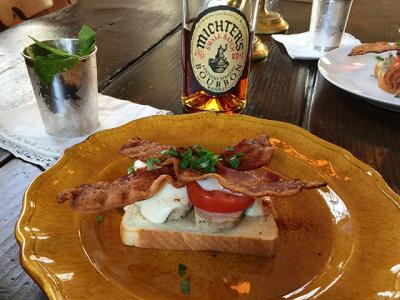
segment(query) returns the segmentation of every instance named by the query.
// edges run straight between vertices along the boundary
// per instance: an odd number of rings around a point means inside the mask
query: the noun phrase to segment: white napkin
[[[309,43],[309,32],[303,32],[305,33],[286,35],[282,34],[278,34],[272,35],[272,38],[277,41],[282,43],[285,47],[287,51],[289,56],[293,59],[310,60],[317,60],[327,52],[323,51],[319,51],[312,48]],[[340,47],[355,46],[361,44],[361,41],[356,38],[348,33],[344,33],[341,42]]]
[[[87,136],[72,138],[59,138],[48,135],[45,131],[36,102],[31,101],[11,110],[0,112],[0,148],[6,149],[16,156],[24,160],[41,166],[47,169],[56,162],[66,149],[73,145],[81,142],[87,138]],[[105,95],[99,94],[99,119],[100,125],[95,131],[116,127],[132,120],[152,115],[171,114],[171,112],[154,108],[150,106],[137,104],[113,98]]]

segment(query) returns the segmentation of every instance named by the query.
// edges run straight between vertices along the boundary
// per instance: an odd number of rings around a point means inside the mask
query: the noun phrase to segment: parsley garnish
[[[100,215],[97,215],[96,218],[96,222],[98,223],[102,223],[104,219],[104,216]]]
[[[187,267],[183,264],[180,263],[178,266],[178,272],[180,277],[183,277],[185,274]]]
[[[179,157],[180,154],[179,153],[174,146],[173,148],[166,150],[164,150],[160,151],[160,154],[165,155],[168,157]]]
[[[149,171],[153,170],[154,166],[154,164],[158,164],[161,163],[160,159],[159,159],[155,157],[150,157],[146,160],[147,168]]]
[[[128,175],[134,175],[135,174],[134,165],[135,164],[133,164],[129,166],[127,170]]]
[[[183,279],[180,285],[181,289],[181,292],[186,295],[189,295],[190,293],[190,285],[189,280],[187,277]]]
[[[201,145],[194,145],[185,152],[182,159],[180,166],[183,169],[191,168],[192,169],[196,169],[201,171],[205,173],[212,173],[216,171],[214,166],[222,159],[216,154],[206,149]]]
[[[189,148],[185,152],[181,153],[174,147],[170,149],[160,151],[160,154],[164,155],[168,157],[181,157],[180,168],[182,169],[186,169],[190,168],[196,170],[202,171],[204,173],[212,173],[216,172],[215,165],[223,159],[217,154],[213,152],[208,150],[204,146],[197,144]],[[240,157],[245,155],[242,153],[238,153],[232,156],[230,161],[231,167],[237,169],[240,164]],[[234,151],[234,146],[229,146],[225,149],[229,151]]]
[[[239,158],[244,156],[244,154],[242,153],[238,153],[234,155],[233,155],[231,159],[230,160],[230,164],[232,168],[237,169],[238,169],[238,168],[240,164],[240,162]]]
[[[48,43],[41,42],[32,37],[30,37],[35,43],[39,47],[48,51],[49,53],[44,56],[41,55],[35,56],[30,46],[26,51],[33,60],[33,65],[35,72],[43,83],[49,85],[52,81],[55,75],[64,72],[73,68],[79,60],[80,58],[88,55],[94,51],[95,47],[95,32],[87,26],[83,25],[79,33],[78,40],[79,46],[78,55],[69,53],[65,51],[46,44]]]
[[[181,292],[184,294],[189,295],[190,293],[190,286],[188,277],[185,277],[181,282],[180,286],[181,288]],[[185,275],[187,268],[185,265],[180,263],[178,266],[178,273],[180,277],[186,276]]]
[[[184,152],[180,165],[180,166],[182,169],[186,169],[190,167],[191,165],[192,158],[193,154],[193,152],[191,148],[188,149],[188,150]]]
[[[383,57],[379,56],[375,56],[376,59],[380,61],[384,61],[385,59]]]

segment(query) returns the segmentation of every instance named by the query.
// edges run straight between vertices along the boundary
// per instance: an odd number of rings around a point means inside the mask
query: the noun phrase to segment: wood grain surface
[[[52,14],[25,23],[0,33],[0,110],[10,109],[34,98],[20,50],[30,43],[27,34],[42,39],[76,36],[82,24],[89,25],[96,30],[98,50],[97,54],[99,89],[108,95],[173,111],[176,115],[183,112],[180,100],[181,90],[180,25],[181,1],[133,0],[82,0],[77,4]],[[248,103],[245,114],[292,123],[303,127],[320,137],[345,148],[380,172],[394,191],[400,193],[400,135],[400,114],[379,108],[367,103],[363,99],[341,90],[329,83],[318,73],[316,61],[290,60],[283,46],[266,35],[260,38],[268,45],[270,53],[268,59],[252,63],[249,82]],[[6,151],[0,149],[0,257],[0,299],[42,299],[46,297],[24,272],[18,262],[18,247],[13,236],[13,228],[20,211],[22,194],[27,186],[41,170],[32,165],[14,158]],[[400,37],[398,29],[399,21],[400,1],[396,0],[355,0],[346,30],[365,42],[378,41],[397,41]],[[308,30],[311,11],[311,3],[286,0],[280,0],[277,7],[290,25],[289,33],[300,33]]]
[[[16,243],[14,236],[14,230],[15,224],[20,214],[23,195],[27,187],[36,176],[42,172],[39,169],[32,165],[24,162],[18,159],[14,159],[0,169],[0,241],[0,299],[45,299],[43,293],[33,280],[27,275],[21,267],[19,261],[19,247]]]

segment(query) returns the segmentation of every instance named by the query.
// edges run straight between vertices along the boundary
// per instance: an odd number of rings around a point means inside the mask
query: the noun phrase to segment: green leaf
[[[95,49],[95,32],[89,27],[85,25],[83,25],[80,31],[78,36],[79,46],[79,50],[78,52],[80,56],[86,56],[93,52]]]
[[[379,56],[375,56],[376,59],[380,61],[384,61],[385,59],[383,57]]]
[[[128,175],[134,175],[135,174],[134,165],[135,164],[133,164],[129,166],[127,170]]]
[[[52,54],[46,57],[40,56],[35,58],[33,66],[36,73],[42,82],[48,85],[51,83],[55,75],[71,69],[75,66],[79,59],[78,57],[61,57],[57,55]]]
[[[54,54],[61,57],[68,58],[72,56],[77,57],[79,56],[75,55],[74,55],[59,49],[49,45],[47,43],[39,41],[34,38],[30,36],[29,36],[35,43],[37,45],[42,48],[47,50],[53,54]]]
[[[233,146],[230,146],[226,147],[226,150],[229,151],[233,151],[234,149],[234,147]]]
[[[146,160],[147,168],[149,171],[153,170],[154,166],[154,164],[158,164],[161,163],[160,159],[159,159],[155,157],[150,157]]]
[[[178,267],[178,270],[179,276],[183,277],[185,274],[187,267],[183,264],[180,263]]]
[[[104,216],[100,215],[97,215],[96,218],[96,222],[98,223],[102,223],[104,219]]]
[[[398,41],[397,42],[397,46],[400,47],[400,40]]]
[[[181,292],[186,295],[189,295],[190,293],[190,285],[189,280],[187,277],[183,279],[180,286],[181,286]]]
[[[180,166],[182,169],[186,169],[189,168],[192,162],[192,154],[193,152],[191,148],[189,148],[183,155],[183,157],[181,161]]]
[[[174,146],[173,148],[166,150],[164,150],[160,151],[160,154],[165,155],[168,157],[179,157],[179,153]]]
[[[239,165],[240,165],[240,161],[239,159],[245,155],[242,153],[238,153],[233,156],[232,157],[230,160],[230,164],[232,168],[237,169],[238,169]]]

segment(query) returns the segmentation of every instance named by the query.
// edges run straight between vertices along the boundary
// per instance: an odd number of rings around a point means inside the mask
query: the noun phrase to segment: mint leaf
[[[52,54],[46,57],[41,56],[35,57],[33,65],[34,69],[41,81],[48,85],[51,83],[55,75],[68,70],[72,69],[75,65],[78,62],[79,58],[75,56],[71,57],[62,57]]]
[[[81,56],[86,56],[93,52],[95,49],[95,33],[92,29],[85,25],[83,25],[79,33],[78,37],[79,45],[79,49],[78,54]]]
[[[187,277],[183,279],[180,286],[181,286],[181,292],[186,295],[189,295],[190,293],[190,285],[189,280]]]
[[[187,267],[183,264],[180,263],[178,267],[178,273],[180,277],[183,277],[185,274]]]
[[[29,36],[35,43],[37,45],[42,48],[47,50],[53,54],[63,57],[69,57],[73,56],[77,57],[77,56],[64,51],[49,45],[47,43],[43,42],[41,42],[30,36]]]

